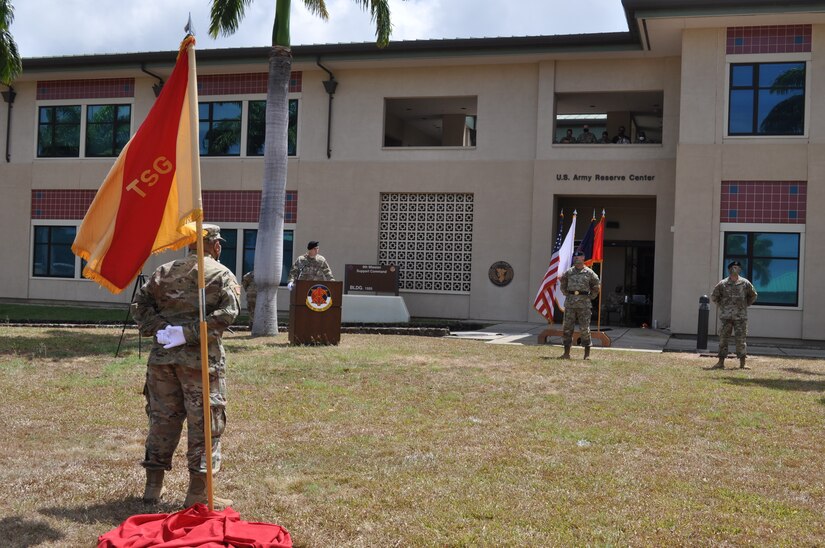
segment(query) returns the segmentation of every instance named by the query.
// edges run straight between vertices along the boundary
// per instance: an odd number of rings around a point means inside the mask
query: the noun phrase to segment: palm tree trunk
[[[260,214],[255,256],[255,280],[258,292],[252,336],[270,336],[278,334],[277,295],[282,272],[284,211],[287,174],[288,91],[292,60],[292,53],[289,47],[274,45],[270,54],[266,116],[264,168]]]

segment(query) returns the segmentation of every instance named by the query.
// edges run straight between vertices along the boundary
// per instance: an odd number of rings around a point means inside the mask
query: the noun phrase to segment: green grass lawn
[[[751,371],[703,371],[714,360],[687,355],[595,350],[591,362],[554,360],[559,348],[496,345],[448,339],[345,334],[339,347],[288,347],[285,336],[252,339],[246,332],[227,336],[229,403],[223,469],[215,479],[215,494],[231,498],[244,520],[274,522],[288,528],[297,546],[310,546],[817,545],[825,538],[825,475],[820,458],[825,439],[825,361],[756,357]],[[185,440],[179,448],[164,504],[148,508],[141,505],[143,444],[146,428],[142,391],[146,355],[138,359],[136,332],[127,332],[126,352],[113,359],[120,331],[108,329],[44,329],[0,327],[0,412],[4,418],[6,443],[0,445],[0,483],[5,488],[0,520],[5,546],[89,546],[102,534],[136,513],[177,511],[186,489]]]

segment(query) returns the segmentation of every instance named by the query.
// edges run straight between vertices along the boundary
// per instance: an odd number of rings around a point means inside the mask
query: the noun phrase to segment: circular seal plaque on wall
[[[514,276],[514,271],[511,265],[504,261],[499,261],[494,263],[493,263],[489,269],[488,274],[490,280],[494,285],[501,286],[506,286],[511,282]]]

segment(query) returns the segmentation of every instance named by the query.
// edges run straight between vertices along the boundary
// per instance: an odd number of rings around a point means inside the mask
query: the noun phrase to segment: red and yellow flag
[[[83,274],[116,294],[127,288],[139,273],[150,254],[183,247],[196,240],[194,226],[185,224],[203,218],[201,199],[198,136],[197,92],[194,48],[195,38],[188,35],[182,42],[174,70],[144,122],[124,148],[104,181],[84,218],[72,247],[73,252],[87,261]]]

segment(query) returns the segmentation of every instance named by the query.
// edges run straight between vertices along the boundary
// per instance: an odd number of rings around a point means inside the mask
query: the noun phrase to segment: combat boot
[[[724,369],[725,357],[720,356],[718,359],[717,363],[712,366],[707,369],[709,369],[713,370],[714,369]]]
[[[208,499],[206,489],[206,475],[190,473],[190,481],[188,491],[184,503],[184,508],[189,508],[197,503],[208,504]],[[213,510],[222,510],[233,505],[233,500],[220,498],[213,495]]]
[[[569,344],[565,344],[564,347],[564,352],[560,357],[559,355],[558,359],[571,359],[570,353],[571,345]]]
[[[740,369],[751,369],[746,363],[746,356],[743,356],[739,358],[739,365]]]
[[[141,501],[145,504],[157,504],[165,492],[163,485],[164,475],[164,470],[154,470],[146,469],[146,481],[144,493]]]
[[[584,355],[583,359],[585,360],[589,360],[590,358],[590,353],[591,347],[589,346],[585,346],[584,349]]]

